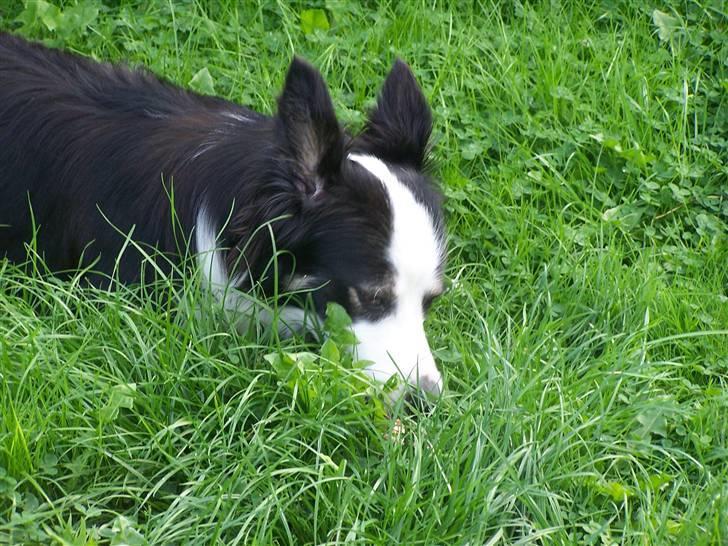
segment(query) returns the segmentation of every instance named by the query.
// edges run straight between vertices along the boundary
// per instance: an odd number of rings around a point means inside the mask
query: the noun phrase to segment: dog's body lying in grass
[[[317,312],[322,314],[328,301],[342,304],[352,317],[359,358],[371,361],[368,373],[382,381],[395,374],[436,393],[443,385],[424,334],[423,321],[428,303],[442,291],[442,266],[445,252],[440,196],[422,171],[431,127],[431,112],[408,66],[397,60],[363,132],[352,138],[340,128],[324,81],[315,69],[298,58],[291,63],[275,116],[266,116],[222,99],[197,95],[165,82],[147,72],[98,63],[0,33],[0,255],[24,262],[31,240],[49,268],[57,273],[92,266],[91,280],[96,283],[112,275],[127,283],[139,282],[145,267],[139,248],[127,244],[130,238],[177,261],[189,242],[207,281],[223,295],[226,307],[236,306],[235,292],[259,283],[265,291],[310,289]],[[288,317],[295,321],[298,312],[289,309]]]

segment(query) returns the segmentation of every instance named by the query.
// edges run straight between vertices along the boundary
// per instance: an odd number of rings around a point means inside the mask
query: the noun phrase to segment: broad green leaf
[[[672,481],[673,477],[664,473],[659,474],[655,474],[648,476],[647,480],[640,484],[642,488],[648,489],[652,491],[658,491],[668,484]]]
[[[290,353],[282,352],[275,352],[264,355],[264,359],[271,364],[279,379],[285,380],[289,377],[291,370],[295,364],[295,360]]]
[[[461,154],[462,158],[466,160],[470,160],[474,159],[484,153],[485,148],[482,142],[477,141],[473,141],[466,144],[462,147]]]
[[[65,34],[70,34],[74,32],[82,31],[96,20],[99,10],[98,5],[82,2],[75,6],[70,7],[64,10],[61,16],[61,23],[62,27],[58,30],[63,30]]]
[[[21,23],[23,31],[28,31],[41,23],[48,31],[55,32],[60,36],[67,37],[75,33],[80,33],[96,20],[99,10],[98,6],[95,2],[84,1],[62,10],[52,3],[42,0],[26,0],[24,9],[15,20]]]
[[[315,376],[319,372],[318,355],[308,352],[293,353],[284,352],[280,353],[269,353],[263,357],[272,365],[278,377],[290,390],[292,394],[292,401],[299,404],[306,410],[310,407],[310,403],[318,398],[318,393],[315,386]]]
[[[116,385],[112,387],[108,402],[101,410],[100,416],[102,421],[107,422],[115,420],[118,416],[120,408],[132,409],[134,404],[134,397],[136,393],[136,383],[129,383]]]
[[[145,546],[149,543],[142,534],[135,529],[135,522],[123,516],[119,515],[114,522],[111,530],[112,534],[110,544],[113,546]]]
[[[675,32],[681,28],[681,23],[679,19],[671,15],[656,9],[652,13],[653,22],[657,28],[659,37],[661,41],[667,41],[672,37]]]
[[[637,415],[637,420],[641,425],[638,434],[644,438],[649,438],[653,433],[663,437],[667,437],[667,422],[666,411],[661,407],[651,407],[646,409]]]
[[[329,338],[324,343],[321,348],[321,357],[325,360],[332,363],[336,364],[340,362],[340,353],[339,349],[336,344],[333,340]]]
[[[304,34],[311,34],[316,30],[326,31],[329,30],[330,26],[326,12],[322,9],[307,9],[301,11],[301,28]]]
[[[352,323],[351,319],[345,309],[340,305],[333,302],[327,303],[325,325],[328,330],[335,331],[344,328],[348,328]]]
[[[352,321],[345,309],[340,305],[332,302],[327,304],[326,313],[326,318],[324,324],[325,330],[339,347],[356,345],[357,341],[351,329]]]
[[[207,67],[203,67],[193,76],[189,82],[190,87],[200,93],[210,95],[215,95],[214,81]]]
[[[635,491],[633,487],[614,481],[608,481],[606,482],[599,482],[595,483],[595,489],[601,494],[609,496],[615,501],[622,501],[628,498],[635,496]]]
[[[63,25],[63,14],[59,8],[42,0],[38,0],[37,15],[49,31],[54,31]]]
[[[22,24],[19,30],[27,32],[35,25],[38,19],[39,4],[44,3],[42,0],[34,1],[30,1],[26,0],[24,3],[24,8],[18,15],[15,20],[17,22]]]

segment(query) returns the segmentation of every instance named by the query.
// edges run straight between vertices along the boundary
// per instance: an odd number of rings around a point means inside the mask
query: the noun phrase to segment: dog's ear
[[[432,117],[430,109],[413,73],[406,63],[397,58],[385,81],[376,106],[370,114],[365,128],[360,138],[375,154],[385,159],[409,164],[418,168],[422,167],[427,153],[428,142],[432,128]]]
[[[318,187],[322,180],[338,171],[343,157],[344,140],[327,87],[320,73],[311,65],[296,56],[289,67],[282,93],[278,101],[278,115],[282,123],[291,152],[305,176],[313,180]],[[314,191],[318,188],[307,188],[307,191]]]

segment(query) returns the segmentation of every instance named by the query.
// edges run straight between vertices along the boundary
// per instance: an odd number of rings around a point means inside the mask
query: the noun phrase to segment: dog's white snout
[[[377,381],[386,382],[393,376],[398,376],[412,386],[439,396],[443,388],[443,381],[427,342],[422,324],[409,328],[397,328],[394,322],[386,319],[375,323],[363,321],[353,323],[353,330],[359,342],[356,348],[356,355],[358,359],[371,362],[365,371]],[[398,389],[394,395],[395,400],[401,395],[402,390]]]

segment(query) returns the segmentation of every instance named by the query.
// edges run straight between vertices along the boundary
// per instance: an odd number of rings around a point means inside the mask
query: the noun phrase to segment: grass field
[[[463,544],[728,545],[728,16],[725,2],[704,0],[645,3],[618,0],[527,2],[271,2],[88,0],[4,2],[0,7],[1,28],[101,59],[143,64],[173,81],[270,112],[294,51],[322,69],[342,120],[359,128],[395,55],[411,63],[432,105],[435,118],[434,168],[446,193],[450,248],[449,287],[428,318],[428,336],[446,379],[446,394],[429,413],[385,415],[360,386],[341,348],[328,344],[321,359],[297,355],[303,371],[293,380],[280,353],[321,352],[302,340],[279,341],[262,331],[239,336],[215,312],[196,314],[191,309],[214,307],[192,286],[170,298],[132,288],[99,292],[0,262],[0,544]],[[391,430],[398,415],[404,430]]]

